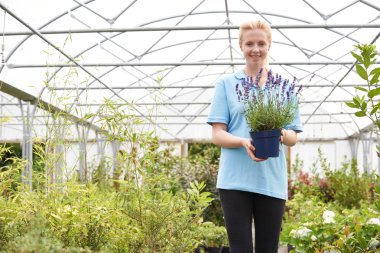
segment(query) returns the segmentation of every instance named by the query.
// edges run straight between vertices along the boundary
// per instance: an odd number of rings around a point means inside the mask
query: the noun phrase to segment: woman
[[[219,192],[229,239],[231,253],[252,253],[254,248],[252,241],[252,218],[254,219],[255,233],[255,253],[274,253],[278,251],[279,237],[284,210],[287,197],[287,172],[284,151],[280,151],[279,157],[266,159],[265,160],[257,158],[254,153],[255,147],[252,145],[247,124],[242,111],[242,106],[235,91],[236,84],[240,83],[249,76],[255,81],[261,68],[262,72],[259,78],[259,86],[265,84],[268,71],[265,67],[268,61],[268,52],[272,43],[271,28],[267,23],[260,21],[243,23],[240,27],[239,36],[239,44],[246,62],[244,69],[230,75],[226,75],[217,82],[209,116],[207,122],[212,125],[212,139],[214,144],[222,147],[222,152],[218,174],[217,187]],[[284,145],[291,146],[295,145],[297,141],[297,133],[302,131],[302,127],[299,114],[297,109],[297,114],[293,122],[282,130],[282,135],[280,140]]]

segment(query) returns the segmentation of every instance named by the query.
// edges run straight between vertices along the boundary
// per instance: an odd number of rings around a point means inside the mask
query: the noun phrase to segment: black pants
[[[227,190],[219,189],[220,198],[223,210],[226,227],[228,235],[231,253],[253,253],[252,236],[252,218],[254,218],[255,232],[255,253],[278,253],[279,238],[285,205],[285,200],[249,192],[233,190]]]

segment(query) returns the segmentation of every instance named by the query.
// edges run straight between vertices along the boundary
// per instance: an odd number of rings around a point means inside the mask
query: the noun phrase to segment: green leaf
[[[368,92],[368,90],[367,89],[360,86],[355,86],[355,89],[362,90],[360,91]]]
[[[370,83],[370,85],[377,84],[379,82],[379,78],[380,74],[376,74],[371,78]]]
[[[371,110],[370,115],[373,115],[375,113],[377,113],[375,112],[379,109],[376,107],[375,107]]]
[[[364,58],[364,63],[363,63],[366,69],[368,69],[368,68],[371,64],[371,57],[370,59],[369,55],[365,57]]]
[[[362,111],[366,111],[367,107],[367,102],[363,101],[361,108],[362,108]]]
[[[355,116],[359,117],[363,117],[366,116],[365,112],[361,111],[357,111],[356,113],[355,111]]]
[[[378,88],[371,90],[368,92],[368,96],[369,98],[373,98],[375,96],[380,95],[380,87],[378,87]]]
[[[358,62],[363,63],[363,60],[361,56],[353,52],[350,53],[354,56],[352,57],[355,57]]]
[[[359,106],[354,103],[350,102],[345,102],[345,104],[351,108],[359,108]]]
[[[359,109],[360,105],[360,97],[356,96],[357,97],[353,97],[353,100],[354,104],[358,106]]]
[[[377,68],[373,69],[370,73],[370,75],[379,74],[380,76],[380,68]]]
[[[357,64],[356,65],[356,70],[360,77],[363,79],[367,81],[368,80],[368,76],[366,71],[361,65]]]

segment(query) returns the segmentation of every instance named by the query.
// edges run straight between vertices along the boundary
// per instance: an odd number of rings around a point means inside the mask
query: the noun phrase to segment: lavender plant
[[[295,90],[296,79],[295,77],[291,83],[288,79],[283,79],[280,75],[276,74],[274,75],[271,70],[268,71],[267,80],[263,87],[259,87],[259,82],[262,71],[261,69],[255,81],[250,77],[245,79],[240,83],[236,83],[236,92],[238,96],[238,101],[243,103],[244,115],[250,129],[255,132],[269,130],[280,129],[291,123],[295,116],[298,106],[298,101],[297,97],[301,90],[302,86]]]

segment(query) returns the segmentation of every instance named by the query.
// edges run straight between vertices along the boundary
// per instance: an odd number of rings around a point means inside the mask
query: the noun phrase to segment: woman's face
[[[246,64],[249,66],[256,66],[263,67],[265,63],[268,53],[270,47],[270,43],[268,39],[268,36],[266,32],[260,29],[254,29],[252,30],[248,30],[243,33],[241,42],[240,47],[243,53],[246,60]]]

